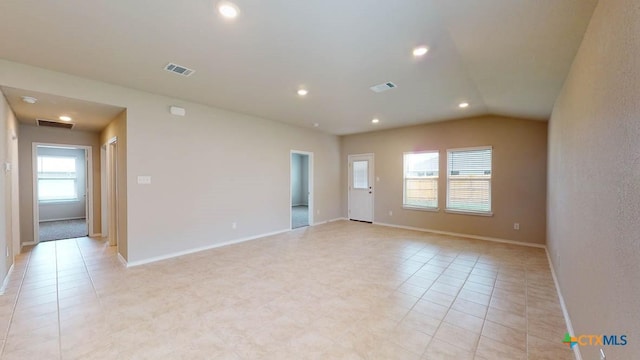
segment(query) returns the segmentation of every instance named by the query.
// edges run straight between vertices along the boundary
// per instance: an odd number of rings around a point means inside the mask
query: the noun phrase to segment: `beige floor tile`
[[[424,360],[473,360],[474,356],[472,352],[465,351],[460,348],[445,342],[435,339],[434,339],[429,346],[422,358]]]
[[[115,248],[100,240],[85,238],[43,243],[26,249],[17,259],[4,296],[0,297],[0,341],[6,339],[1,359],[104,359],[125,358],[148,359],[289,359],[474,359],[495,359],[528,355],[529,359],[561,358],[567,354],[555,339],[565,328],[555,288],[544,250],[349,222],[335,222],[128,269],[117,260]]]

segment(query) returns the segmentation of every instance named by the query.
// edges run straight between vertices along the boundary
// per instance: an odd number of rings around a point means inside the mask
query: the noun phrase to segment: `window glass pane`
[[[78,200],[78,193],[76,177],[76,157],[71,156],[37,156],[38,182],[38,200],[44,201],[67,200]]]
[[[42,156],[38,156],[38,172],[48,172],[67,173],[71,172],[72,173],[76,173],[76,161],[75,157],[62,157]]]
[[[76,179],[38,179],[38,200],[64,200],[77,199],[77,194]]]
[[[492,149],[477,149],[475,150],[452,150],[448,151],[448,174],[447,209],[458,210],[480,212],[491,212],[491,185]]]
[[[368,161],[364,160],[365,161],[353,161],[352,168],[353,166],[353,189],[369,189],[368,178]]]
[[[410,153],[404,154],[404,205],[420,207],[437,208],[438,204],[437,196],[438,188],[439,162],[439,152],[424,152],[422,153]]]

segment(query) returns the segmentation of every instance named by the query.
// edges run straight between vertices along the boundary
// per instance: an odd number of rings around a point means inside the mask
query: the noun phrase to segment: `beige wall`
[[[547,123],[492,116],[466,119],[346,136],[342,137],[342,169],[347,169],[347,156],[351,154],[374,153],[375,175],[380,180],[375,183],[374,222],[391,224],[539,244],[545,244],[546,147]],[[493,216],[489,217],[446,213],[444,209],[446,201],[446,150],[452,148],[476,147],[477,146],[493,146],[492,204]],[[432,212],[403,209],[403,153],[421,150],[440,150],[440,176],[438,186],[439,212]],[[347,217],[347,170],[342,175],[343,203],[343,215]],[[515,222],[520,224],[520,231],[512,229]]]
[[[17,121],[15,115],[9,106],[3,94],[0,91],[0,162],[2,162],[0,192],[0,279],[4,280],[13,263],[13,259],[14,255],[19,253],[20,249],[19,245],[20,233],[19,225],[18,176],[18,134]],[[4,164],[9,164],[10,170],[7,171]]]
[[[117,167],[116,171],[117,175],[118,209],[118,251],[125,260],[128,260],[127,231],[127,139],[126,122],[127,118],[125,109],[117,117],[112,120],[104,130],[100,133],[100,142],[101,146],[107,144],[113,137],[117,138]]]
[[[100,156],[99,133],[53,128],[49,128],[20,124],[19,158],[20,198],[20,226],[22,238],[22,243],[34,242],[33,205],[33,172],[32,147],[34,142],[43,143],[90,146],[92,147],[93,205],[93,215],[94,233],[100,233],[101,212],[100,185]]]
[[[0,59],[0,84],[16,88],[27,89],[126,108],[127,230],[127,258],[134,263],[278,231],[289,229],[290,197],[290,149],[314,152],[314,180],[316,223],[341,217],[340,202],[340,150],[338,137],[273,121],[222,110],[206,106],[6,61]],[[171,116],[167,108],[172,105],[184,106],[188,112],[186,117]],[[152,184],[139,186],[135,180],[141,175],[152,176]],[[232,229],[231,222],[237,222],[237,229]]]
[[[605,346],[607,359],[627,359],[638,358],[640,350],[640,5],[637,0],[608,0],[599,2],[552,114],[549,129],[548,247],[559,282],[576,334],[627,334],[629,342],[626,346]],[[580,347],[584,359],[598,359],[598,347]]]

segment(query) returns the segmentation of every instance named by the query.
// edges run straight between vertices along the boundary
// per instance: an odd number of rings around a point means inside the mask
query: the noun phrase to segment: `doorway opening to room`
[[[117,180],[118,176],[117,167],[118,169],[118,141],[117,137],[113,137],[101,146],[101,184],[103,184],[101,188],[101,212],[102,236],[107,238],[110,246],[118,246],[119,223],[118,184]]]
[[[301,151],[296,151],[292,150],[290,157],[290,224],[290,228],[293,229],[309,226],[313,223],[313,153]]]
[[[34,239],[36,243],[40,242],[83,237],[87,236],[91,233],[92,205],[91,191],[92,185],[91,170],[91,146],[33,143],[34,222]]]

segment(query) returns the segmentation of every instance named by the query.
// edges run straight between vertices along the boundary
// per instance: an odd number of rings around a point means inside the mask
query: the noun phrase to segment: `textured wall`
[[[549,134],[548,215],[548,246],[575,332],[579,334],[628,334],[628,346],[605,346],[607,358],[618,359],[637,359],[640,355],[640,3],[636,0],[601,0],[595,11],[562,92],[557,101],[550,121]],[[597,347],[580,347],[584,359],[598,359]]]
[[[486,116],[361,134],[342,137],[342,169],[347,169],[347,155],[352,154],[375,153],[375,175],[374,222],[414,227],[540,244],[545,244],[545,235],[547,122],[543,122],[492,116]],[[444,211],[446,200],[446,149],[476,146],[493,146],[492,205],[493,217],[447,213]],[[438,186],[439,212],[403,209],[403,152],[439,149],[440,157],[440,174]],[[347,215],[347,173],[345,170],[342,181],[344,191],[343,204],[343,215]],[[512,229],[515,222],[520,224],[520,231]]]

